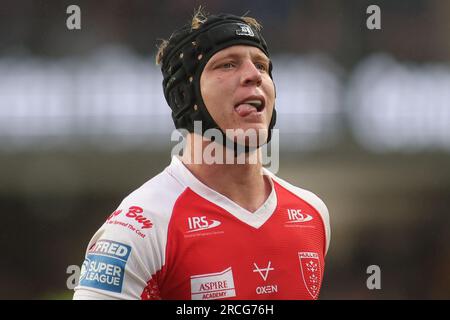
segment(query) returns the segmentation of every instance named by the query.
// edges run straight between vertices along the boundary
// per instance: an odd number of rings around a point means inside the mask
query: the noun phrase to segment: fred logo
[[[236,34],[242,36],[249,36],[254,37],[254,33],[250,26],[242,23],[237,23],[237,25],[241,28],[236,30]]]
[[[80,284],[82,286],[90,287],[118,293],[122,292],[122,287],[125,271],[125,267],[131,251],[131,247],[127,245],[118,242],[107,240],[101,240],[92,246],[88,253],[81,269]]]

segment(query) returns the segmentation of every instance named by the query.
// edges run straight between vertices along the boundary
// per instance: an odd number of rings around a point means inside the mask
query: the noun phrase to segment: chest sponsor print
[[[191,300],[210,300],[234,297],[236,296],[233,274],[231,266],[230,267],[221,272],[197,275],[192,275],[190,280],[191,286]]]

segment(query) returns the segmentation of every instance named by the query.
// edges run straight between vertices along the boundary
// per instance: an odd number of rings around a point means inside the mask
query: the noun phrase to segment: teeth
[[[247,100],[249,101],[245,101],[245,103],[252,105],[256,107],[260,107],[262,104],[263,103],[259,100]]]

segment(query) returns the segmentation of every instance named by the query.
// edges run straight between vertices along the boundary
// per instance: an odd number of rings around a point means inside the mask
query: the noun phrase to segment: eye
[[[230,69],[234,67],[236,65],[232,62],[225,62],[221,64],[220,67],[226,69]]]
[[[255,65],[257,69],[261,71],[268,72],[269,67],[268,64],[264,63],[256,62]]]

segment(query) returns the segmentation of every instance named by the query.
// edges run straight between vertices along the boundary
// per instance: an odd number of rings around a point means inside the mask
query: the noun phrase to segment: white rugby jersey
[[[190,300],[233,299],[318,299],[324,272],[324,259],[330,243],[330,227],[327,207],[316,195],[286,182],[265,170],[271,181],[272,190],[267,200],[256,212],[250,212],[202,183],[191,173],[177,157],[173,157],[170,165],[162,172],[131,193],[109,217],[90,241],[82,268],[79,284],[75,289],[74,299],[167,299]]]

